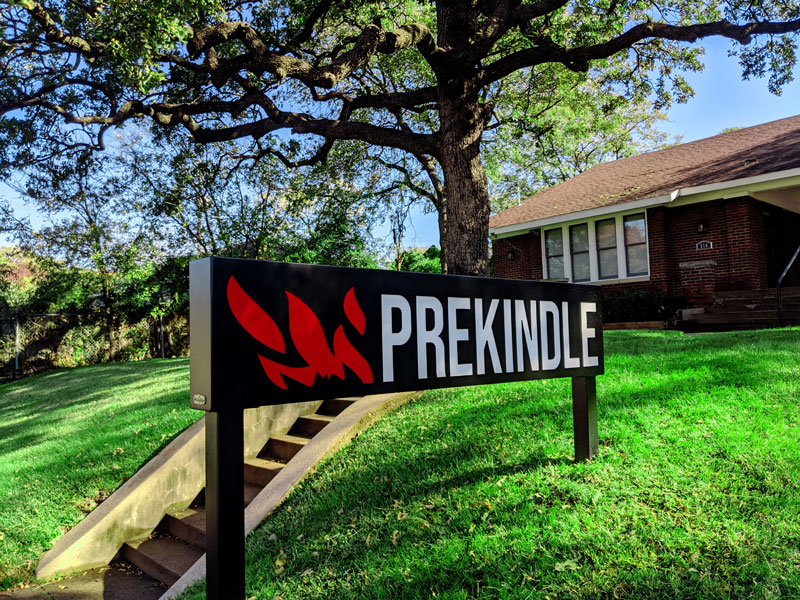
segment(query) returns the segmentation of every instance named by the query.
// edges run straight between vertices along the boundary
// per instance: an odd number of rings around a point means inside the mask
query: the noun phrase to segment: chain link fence
[[[88,365],[111,361],[143,360],[148,358],[184,356],[188,354],[188,318],[184,315],[175,315],[159,318],[146,318],[135,323],[119,325],[113,332],[113,347],[103,320],[96,315],[62,314],[48,314],[0,315],[0,381],[8,381],[53,369]]]

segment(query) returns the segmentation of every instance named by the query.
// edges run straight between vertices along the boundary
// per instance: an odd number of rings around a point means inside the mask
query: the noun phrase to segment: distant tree
[[[94,301],[94,309],[102,313],[109,344],[109,355],[113,360],[118,350],[116,333],[127,312],[121,305],[131,299],[131,294],[121,294],[118,285],[120,280],[130,276],[152,255],[150,239],[145,233],[142,221],[131,213],[125,200],[131,191],[124,177],[112,167],[114,160],[106,155],[84,153],[75,157],[42,163],[28,170],[22,184],[15,185],[22,198],[33,207],[42,224],[35,226],[27,219],[18,219],[7,210],[6,226],[13,232],[20,247],[37,260],[39,270],[48,283],[37,287],[38,296],[31,301],[40,306],[47,304],[50,310],[87,310],[87,302]]]
[[[487,173],[489,177],[493,212],[518,204],[536,191],[565,181],[597,164],[663,148],[679,141],[658,128],[667,117],[647,101],[630,101],[621,96],[599,90],[594,81],[588,81],[572,92],[570,103],[560,102],[534,123],[519,122],[507,127],[494,139],[491,151],[485,153]]]
[[[668,0],[659,3],[636,0],[468,0],[349,2],[326,0],[214,0],[80,3],[69,0],[6,0],[0,7],[4,39],[0,56],[1,157],[6,165],[35,162],[69,149],[103,148],[105,131],[133,120],[147,120],[160,127],[182,128],[199,144],[251,139],[255,154],[276,156],[288,166],[323,163],[338,142],[359,141],[373,157],[400,169],[414,160],[428,179],[438,213],[444,271],[480,275],[488,272],[489,187],[481,151],[488,134],[515,122],[532,123],[591,78],[627,99],[654,96],[659,105],[686,98],[691,91],[679,74],[680,69],[700,69],[698,47],[685,45],[713,35],[734,39],[745,77],[770,75],[769,88],[775,92],[792,77],[800,8],[797,0],[748,2]]]
[[[127,172],[136,191],[129,199],[129,208],[146,221],[171,255],[222,256],[357,266],[373,265],[371,229],[388,197],[395,191],[395,187],[382,185],[380,174],[358,169],[355,150],[344,146],[331,154],[327,163],[290,171],[275,157],[257,157],[247,153],[235,143],[222,143],[211,146],[195,145],[185,138],[150,139],[145,136],[129,140],[120,150],[120,163]]]
[[[420,248],[410,248],[404,252],[401,266],[399,270],[403,271],[425,273],[437,273],[441,272],[441,252],[439,248],[432,246],[426,249]]]

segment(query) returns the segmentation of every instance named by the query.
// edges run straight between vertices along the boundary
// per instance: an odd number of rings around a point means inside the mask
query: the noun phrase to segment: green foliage
[[[617,294],[603,296],[603,320],[608,323],[621,322],[652,321],[668,321],[673,318],[678,310],[685,307],[685,301],[681,298],[670,297],[661,293],[642,290],[627,290]]]
[[[162,238],[164,247],[174,255],[225,256],[355,266],[374,266],[369,227],[376,221],[379,205],[386,201],[368,185],[378,175],[364,168],[358,158],[359,148],[343,145],[330,155],[326,164],[290,171],[277,159],[243,160],[240,156],[247,150],[240,144],[220,144],[213,147],[198,146],[176,135],[154,140],[136,139],[128,141],[129,154],[123,165],[133,173],[136,192],[129,205]]]
[[[540,189],[561,183],[600,163],[662,148],[676,142],[657,128],[666,118],[665,114],[654,109],[652,103],[638,97],[628,98],[603,81],[600,73],[597,78],[584,80],[574,75],[561,82],[552,82],[558,90],[558,103],[546,108],[553,98],[548,96],[540,101],[516,104],[509,124],[490,139],[483,157],[491,184],[493,213],[519,203]]]
[[[216,0],[149,0],[145,2],[120,0],[98,7],[95,13],[88,16],[88,22],[84,25],[93,29],[94,37],[106,45],[121,76],[121,82],[146,94],[166,81],[167,74],[158,61],[159,55],[187,42],[193,30],[191,23],[196,25],[207,20],[209,16],[223,17],[223,4]],[[70,13],[77,19],[84,19],[83,11],[73,9]]]
[[[441,273],[441,252],[439,248],[432,246],[426,249],[418,248],[411,248],[405,251],[402,256],[402,263],[399,270],[405,271],[436,274]]]

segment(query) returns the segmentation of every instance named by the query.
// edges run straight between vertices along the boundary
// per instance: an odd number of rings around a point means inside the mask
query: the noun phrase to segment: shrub
[[[617,322],[656,321],[656,320],[665,321],[672,319],[677,311],[686,305],[682,298],[671,297],[664,294],[642,290],[629,290],[621,293],[604,297],[603,306],[604,321],[608,323]]]

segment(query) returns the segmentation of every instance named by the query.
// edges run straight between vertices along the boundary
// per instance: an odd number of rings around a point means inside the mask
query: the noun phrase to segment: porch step
[[[312,414],[314,415],[299,417],[295,423],[289,431],[289,435],[295,435],[301,437],[312,437],[318,433],[329,423],[335,418],[329,415]]]
[[[123,544],[122,554],[126,560],[140,569],[149,576],[169,586],[173,585],[203,554],[203,550],[191,544],[167,535],[158,536]]]
[[[715,312],[743,312],[778,311],[778,303],[776,299],[769,302],[753,302],[741,301],[734,303],[733,302],[722,304],[712,304],[710,308]],[[783,306],[783,310],[800,310],[800,302],[796,301],[785,301],[781,302],[781,306]]]
[[[309,438],[292,435],[277,435],[270,437],[263,450],[259,453],[258,457],[267,460],[288,461],[296,455],[308,442]]]
[[[764,288],[766,289],[746,290],[738,290],[715,292],[715,300],[726,302],[733,300],[774,299],[776,298],[777,293],[775,288]],[[782,287],[781,294],[784,299],[793,298],[800,298],[800,287],[795,286],[791,287]]]
[[[768,309],[740,309],[718,310],[715,308],[704,313],[697,318],[701,321],[708,318],[718,318],[728,320],[733,318],[756,319],[777,319],[778,315],[778,308]],[[783,314],[785,318],[800,318],[800,307],[795,308],[783,307]]]

